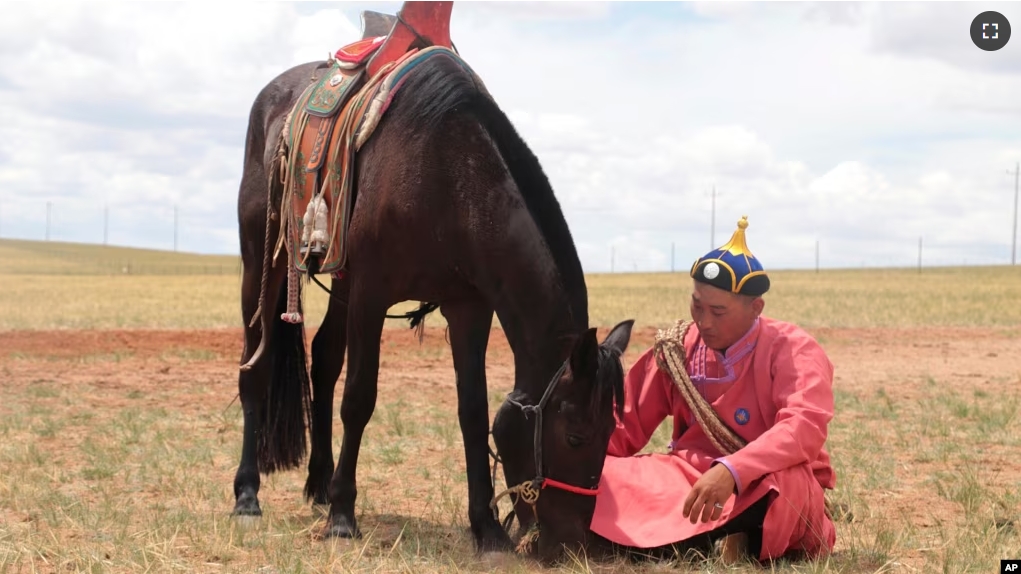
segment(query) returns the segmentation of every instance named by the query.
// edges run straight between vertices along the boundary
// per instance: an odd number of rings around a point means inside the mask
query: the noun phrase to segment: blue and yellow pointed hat
[[[694,280],[734,293],[756,296],[766,293],[770,286],[770,281],[760,262],[754,257],[746,243],[745,230],[748,226],[747,216],[743,216],[737,223],[738,228],[726,244],[712,251],[695,261],[690,273]]]

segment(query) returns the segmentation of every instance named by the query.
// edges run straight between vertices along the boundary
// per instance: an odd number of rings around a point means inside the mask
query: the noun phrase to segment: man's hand
[[[701,515],[702,523],[717,519],[721,516],[724,504],[734,492],[735,484],[733,476],[727,467],[722,464],[715,464],[694,484],[684,503],[683,510],[683,516],[690,519],[692,524],[696,523]]]

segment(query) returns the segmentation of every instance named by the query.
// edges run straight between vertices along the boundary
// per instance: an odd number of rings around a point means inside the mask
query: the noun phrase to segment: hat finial
[[[738,221],[737,225],[738,229],[733,234],[729,242],[719,248],[720,251],[727,252],[736,255],[742,255],[753,256],[747,245],[745,235],[745,230],[748,226],[748,219],[746,215]]]

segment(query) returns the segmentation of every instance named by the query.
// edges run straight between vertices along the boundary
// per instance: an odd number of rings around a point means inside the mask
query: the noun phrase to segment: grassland
[[[0,572],[378,572],[539,571],[525,560],[474,556],[467,531],[465,471],[449,351],[437,313],[421,345],[412,333],[396,328],[385,331],[377,409],[364,437],[359,469],[358,515],[367,538],[356,542],[319,540],[324,518],[301,500],[304,469],[265,477],[260,495],[266,516],[254,524],[231,521],[232,481],[240,448],[241,414],[235,399],[238,340],[237,267],[205,274],[174,272],[212,265],[213,258],[126,250],[115,255],[101,247],[24,245],[0,241],[0,478]],[[834,500],[848,504],[855,519],[838,524],[837,554],[824,562],[774,565],[781,572],[991,572],[1002,558],[1021,556],[1021,310],[1021,270],[1000,268],[775,272],[766,310],[770,315],[800,322],[819,338],[836,366],[836,407],[828,445],[839,478]],[[689,281],[684,274],[590,276],[592,320],[603,327],[632,316],[642,325],[631,346],[636,351],[650,343],[651,329],[686,315]],[[497,330],[489,359],[491,413],[499,405],[512,382],[511,353]],[[633,572],[722,571],[715,565],[595,563],[579,559],[560,571]],[[310,319],[321,316],[325,299],[316,287],[309,293]],[[661,450],[669,439],[669,421],[659,428],[647,450]],[[102,272],[127,260],[150,275]],[[343,427],[334,421],[334,453],[338,452]],[[745,564],[738,571],[763,571]]]
[[[95,246],[0,240],[0,330],[122,328],[198,329],[240,326],[240,261],[237,257],[195,255]],[[967,327],[1009,327],[1021,324],[1021,267],[993,267],[943,268],[865,270],[771,271],[772,287],[767,296],[766,314],[811,328],[828,327],[854,328]],[[587,277],[592,324],[609,327],[623,319],[634,318],[637,324],[661,327],[688,313],[691,279],[684,273],[596,274]],[[309,284],[305,297],[308,324],[317,325],[325,312],[328,296],[317,285]],[[443,317],[438,312],[428,318],[428,325],[444,326]],[[407,302],[394,306],[393,312],[411,310],[417,303]],[[388,319],[388,327],[405,328],[406,322]]]

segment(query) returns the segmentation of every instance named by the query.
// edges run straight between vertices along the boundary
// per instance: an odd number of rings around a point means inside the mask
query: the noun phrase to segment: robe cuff
[[[735,483],[736,489],[736,494],[739,495],[741,494],[742,488],[740,480],[738,474],[732,465],[724,458],[716,458],[713,462],[723,464],[731,473]]]

